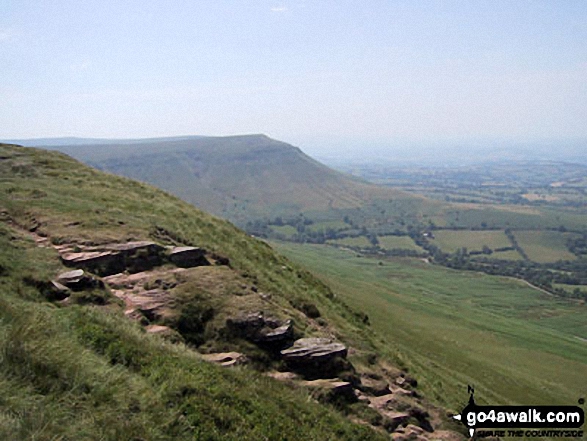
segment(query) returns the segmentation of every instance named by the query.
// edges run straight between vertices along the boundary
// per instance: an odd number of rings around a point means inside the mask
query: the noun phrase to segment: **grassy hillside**
[[[571,232],[581,235],[585,232],[585,212],[577,199],[567,207],[519,202],[526,199],[507,197],[506,187],[495,186],[484,191],[484,181],[474,190],[495,198],[481,199],[447,196],[446,200],[434,199],[392,188],[377,186],[333,170],[310,158],[297,148],[261,135],[225,137],[186,137],[143,140],[105,141],[101,144],[53,146],[99,168],[154,184],[197,206],[229,220],[257,237],[299,242],[326,243],[371,250],[375,253],[429,257],[444,265],[519,277],[559,295],[578,296],[574,290],[553,289],[552,283],[587,285],[587,271],[583,261],[575,258],[571,246],[576,250],[582,239],[578,236],[556,236],[554,232]],[[541,231],[529,240],[517,244],[514,236],[508,236],[508,230]],[[404,243],[397,247],[391,243],[379,243],[377,237],[404,237]],[[559,259],[576,261],[576,265],[554,266]],[[436,238],[425,243],[433,230]],[[408,235],[417,246],[410,246]],[[459,180],[455,185],[465,191]],[[535,249],[536,240],[543,244]],[[461,255],[464,248],[470,253]],[[520,262],[512,266],[508,262]]]
[[[304,265],[332,287],[334,291],[352,305],[363,308],[369,315],[373,326],[385,340],[386,345],[395,348],[403,360],[422,381],[423,391],[448,405],[454,405],[463,394],[466,383],[475,385],[479,399],[486,403],[547,403],[572,404],[587,392],[584,381],[587,376],[587,320],[585,304],[563,300],[530,287],[519,280],[452,270],[411,259],[380,259],[359,257],[354,253],[319,245],[302,245],[279,243],[276,247],[293,260]]]
[[[297,231],[297,239],[312,240],[336,239],[335,234],[354,236],[364,228],[377,235],[386,235],[398,230],[406,232],[408,226],[430,226],[473,229],[487,228],[498,229],[512,228],[531,229],[557,228],[563,224],[569,229],[582,228],[585,222],[581,214],[565,213],[545,208],[438,201],[397,189],[375,185],[331,169],[309,157],[296,147],[261,135],[224,137],[184,137],[135,140],[101,140],[92,144],[90,140],[67,140],[50,147],[67,153],[97,168],[155,185],[202,209],[227,219],[257,235],[276,233],[292,239],[291,231],[281,232],[282,221],[297,229],[300,214],[314,224],[302,231]],[[42,140],[43,145],[51,144],[49,140]]]
[[[133,143],[126,142],[97,145],[63,145],[55,147],[97,168],[150,183],[164,189],[205,210],[237,222],[266,216],[293,215],[308,211],[359,207],[367,201],[403,193],[372,185],[328,168],[304,154],[297,148],[261,135],[227,137],[199,137],[159,139]]]
[[[284,385],[248,367],[227,369],[203,361],[193,346],[171,342],[146,332],[144,327],[124,316],[121,303],[107,287],[72,294],[67,302],[51,299],[49,280],[65,269],[55,248],[65,243],[80,247],[115,242],[155,240],[165,245],[196,245],[230,259],[230,266],[194,268],[184,272],[185,283],[169,293],[175,296],[174,312],[183,314],[181,300],[187,295],[205,302],[208,294],[220,294],[215,317],[225,317],[234,307],[257,308],[263,293],[267,312],[294,318],[296,335],[332,335],[353,349],[349,358],[359,370],[368,354],[378,349],[376,339],[360,317],[333,296],[327,287],[273,251],[269,246],[167,194],[149,186],[93,170],[60,153],[0,145],[0,439],[150,439],[379,439],[380,433],[364,425],[354,424],[331,406],[318,404],[305,389]],[[210,345],[247,351],[262,364],[263,356],[247,342],[224,340],[218,334]],[[320,311],[320,324],[302,313],[308,303]],[[255,290],[236,294],[237,287],[255,285]],[[274,363],[265,359],[268,369]]]

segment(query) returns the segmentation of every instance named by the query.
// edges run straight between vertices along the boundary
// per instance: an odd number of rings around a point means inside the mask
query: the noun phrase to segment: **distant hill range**
[[[306,155],[298,148],[262,135],[245,135],[225,137],[208,137],[192,136],[135,140],[114,140],[71,138],[12,140],[17,143],[28,146],[37,146],[60,151],[99,169],[146,182],[168,191],[202,209],[242,225],[251,219],[279,216],[292,216],[304,212],[322,212],[332,210],[358,208],[371,201],[396,197],[418,200],[422,199],[400,191],[371,184],[352,176],[331,169]]]

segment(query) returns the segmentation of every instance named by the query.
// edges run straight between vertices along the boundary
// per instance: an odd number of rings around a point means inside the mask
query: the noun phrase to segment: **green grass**
[[[273,231],[279,234],[282,234],[289,238],[290,237],[297,233],[297,229],[294,227],[290,225],[284,225],[280,226],[272,225],[271,228]]]
[[[576,256],[567,250],[565,243],[568,238],[573,234],[569,233],[563,233],[555,231],[515,231],[514,234],[520,246],[526,253],[531,260],[540,263],[545,263],[554,262],[558,260],[575,260]]]
[[[370,241],[364,236],[360,236],[356,237],[349,237],[341,239],[331,240],[327,242],[333,244],[343,246],[363,248],[371,247],[372,245]]]
[[[281,216],[294,216],[307,211],[359,207],[367,201],[401,195],[407,198],[417,198],[397,190],[373,185],[359,179],[333,170],[316,161],[291,145],[259,135],[220,137],[200,137],[180,140],[174,139],[145,140],[139,143],[92,146],[61,146],[61,150],[95,167],[155,185],[207,211],[242,225],[251,220]]]
[[[519,252],[515,250],[510,250],[512,251],[493,252],[492,254],[488,255],[483,255],[484,258],[494,259],[505,260],[523,260],[523,258],[519,253]]]
[[[380,247],[387,250],[396,249],[404,249],[418,251],[424,251],[420,247],[416,245],[410,237],[406,236],[379,236],[378,238]]]
[[[305,229],[314,232],[321,232],[325,233],[329,229],[336,231],[346,230],[350,228],[348,224],[340,220],[335,220],[333,221],[328,221],[316,222],[312,224],[307,226]]]
[[[569,291],[572,291],[578,288],[581,292],[587,292],[587,286],[585,285],[576,285],[564,284],[556,283],[552,285],[555,288],[561,288],[565,289]]]
[[[454,252],[462,248],[466,248],[470,251],[481,251],[484,245],[491,249],[507,247],[511,246],[510,242],[503,231],[499,231],[491,230],[487,231],[451,230],[440,230],[434,232],[435,239],[429,241],[439,247],[442,251],[450,253]]]
[[[225,286],[244,278],[254,281],[260,291],[273,295],[266,306],[295,319],[296,331],[306,336],[320,333],[292,304],[313,303],[330,330],[360,353],[374,350],[371,334],[359,318],[320,282],[273,251],[266,243],[253,239],[226,222],[206,214],[172,196],[146,185],[92,170],[61,154],[0,145],[0,344],[0,439],[72,440],[123,440],[340,439],[378,439],[381,435],[366,427],[355,424],[335,409],[313,402],[306,391],[288,387],[248,368],[225,369],[202,361],[194,349],[149,335],[139,325],[127,319],[115,301],[104,307],[73,305],[67,307],[48,301],[43,294],[45,284],[64,269],[54,248],[38,248],[26,231],[32,229],[56,243],[96,243],[150,239],[165,244],[197,245],[230,258],[230,267],[217,268],[222,274],[232,272]],[[192,285],[203,291],[208,280]],[[246,297],[233,296],[235,304]]]
[[[587,376],[587,344],[578,338],[587,338],[587,306],[574,304],[545,294],[516,280],[469,272],[455,271],[414,260],[402,259],[386,260],[381,266],[376,259],[356,257],[353,253],[322,246],[284,244],[276,244],[277,249],[295,261],[306,266],[334,288],[335,293],[353,306],[363,308],[368,314],[374,329],[384,337],[385,345],[420,379],[423,390],[440,402],[456,408],[466,399],[466,384],[475,385],[479,400],[485,403],[515,403],[570,404],[586,393],[584,380]]]
[[[526,229],[538,229],[557,228],[562,225],[569,229],[584,229],[585,225],[584,214],[546,207],[530,207],[514,205],[491,204],[493,205],[463,203],[465,204],[453,203],[440,208],[431,218],[439,226],[449,226],[467,228],[480,228],[485,224],[488,228],[499,229],[511,228]]]

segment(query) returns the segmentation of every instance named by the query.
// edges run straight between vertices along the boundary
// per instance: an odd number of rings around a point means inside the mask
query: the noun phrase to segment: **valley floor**
[[[475,385],[479,400],[485,403],[556,404],[573,404],[586,394],[587,362],[587,318],[585,305],[549,295],[526,285],[523,281],[468,271],[458,271],[424,263],[418,259],[394,258],[382,260],[359,255],[355,252],[319,245],[272,242],[273,247],[297,263],[301,264],[332,287],[349,305],[367,313],[373,328],[384,338],[386,347],[412,372],[422,380],[423,391],[440,403],[458,409],[467,398],[467,384]]]

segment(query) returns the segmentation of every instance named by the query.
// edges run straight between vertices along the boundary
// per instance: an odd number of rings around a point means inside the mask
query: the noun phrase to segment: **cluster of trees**
[[[245,227],[245,231],[258,237],[269,238],[280,240],[284,240],[302,243],[313,243],[322,244],[329,240],[341,239],[347,237],[357,237],[362,235],[367,237],[371,237],[366,229],[355,229],[340,231],[333,228],[318,229],[314,230],[307,227],[314,224],[313,220],[307,218],[300,214],[299,216],[285,219],[281,217],[277,217],[274,219],[260,219],[248,222]],[[291,234],[280,233],[273,230],[272,226],[280,227],[285,226],[290,226],[295,228],[295,233]]]
[[[550,264],[540,264],[531,261],[511,230],[506,228],[505,233],[510,242],[511,246],[497,248],[493,250],[486,245],[479,251],[472,251],[462,248],[453,253],[443,252],[440,248],[429,242],[428,238],[433,236],[433,231],[437,229],[435,225],[419,226],[407,225],[407,232],[396,230],[385,233],[400,236],[407,235],[425,251],[402,249],[384,249],[380,246],[377,234],[357,225],[346,216],[344,220],[350,228],[343,231],[332,228],[318,229],[307,228],[315,222],[301,215],[286,219],[279,217],[274,219],[258,220],[248,223],[246,229],[250,233],[261,237],[305,243],[323,244],[328,241],[350,237],[366,237],[370,244],[365,247],[344,246],[354,250],[379,256],[430,257],[433,262],[455,269],[479,271],[489,274],[519,278],[559,296],[581,298],[587,300],[587,292],[580,289],[579,285],[587,285],[587,259],[578,259],[574,261],[562,261]],[[567,248],[579,257],[587,255],[587,232],[568,239]],[[520,261],[502,260],[489,257],[492,253],[517,250],[524,259]],[[294,227],[296,232],[291,236],[273,231],[270,226],[287,226]],[[571,291],[557,287],[556,284],[575,285],[578,287]],[[479,229],[489,229],[484,222]]]
[[[571,252],[579,257],[587,255],[587,233],[583,233],[581,237],[572,237],[567,240],[566,246]]]
[[[513,233],[510,229],[505,229],[505,233],[513,247],[526,261],[530,260],[528,256],[525,251],[521,248],[516,239]]]
[[[513,246],[500,248],[494,251],[504,251],[516,249],[525,259],[521,261],[501,260],[487,257],[492,251],[486,246],[481,252],[469,252],[466,248],[462,248],[453,253],[446,253],[436,246],[430,243],[424,234],[426,231],[411,229],[409,233],[415,243],[426,250],[430,255],[433,262],[455,269],[479,271],[492,275],[509,276],[525,280],[533,285],[563,297],[581,298],[587,301],[587,292],[580,290],[579,285],[587,285],[587,260],[581,259],[573,261],[561,261],[551,264],[541,264],[530,261],[524,251],[519,245],[510,230],[505,231]],[[553,286],[557,284],[578,285],[572,292],[568,290]]]

